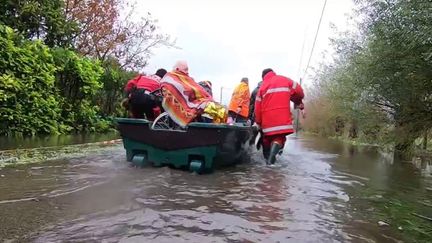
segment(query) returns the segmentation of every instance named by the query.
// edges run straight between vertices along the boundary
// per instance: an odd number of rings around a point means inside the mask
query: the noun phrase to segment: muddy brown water
[[[311,137],[301,138],[290,137],[287,141],[286,147],[276,166],[271,168],[264,165],[261,154],[253,151],[249,161],[240,165],[220,170],[208,175],[198,175],[183,171],[167,168],[133,168],[125,160],[125,151],[121,145],[103,149],[92,155],[23,166],[4,168],[0,169],[0,239],[7,242],[213,242],[402,242],[429,241],[432,224],[425,221],[420,234],[407,234],[407,229],[398,227],[411,218],[413,212],[431,217],[432,186],[431,169],[429,164],[420,163],[416,165],[394,161],[389,155],[378,152],[375,148],[350,146],[336,141]],[[403,210],[395,206],[396,214],[388,209],[389,201],[410,205],[405,215]],[[379,226],[378,221],[391,224],[388,226]]]

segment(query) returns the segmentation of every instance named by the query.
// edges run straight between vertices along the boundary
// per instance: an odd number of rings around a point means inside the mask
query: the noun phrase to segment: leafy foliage
[[[150,57],[152,48],[162,45],[171,46],[175,45],[169,36],[160,34],[157,21],[148,14],[140,19],[133,18],[135,9],[122,0],[22,0],[18,1],[0,0],[0,135],[32,135],[42,133],[64,133],[84,131],[103,131],[111,129],[113,116],[123,115],[124,111],[120,106],[124,84],[137,73],[131,70],[143,68]]]
[[[350,127],[355,127],[371,140],[388,136],[383,142],[388,139],[394,140],[395,150],[409,156],[412,151],[415,139],[421,136],[432,126],[432,59],[432,16],[430,12],[432,5],[431,1],[414,0],[410,1],[392,0],[388,1],[368,0],[357,1],[357,13],[362,21],[357,24],[357,30],[349,33],[343,33],[332,41],[336,51],[334,61],[320,67],[316,77],[317,84],[316,88],[321,89],[320,95],[330,102],[333,108],[329,117],[341,119]]]
[[[60,106],[58,100],[58,96],[54,91],[54,86],[55,78],[54,74],[56,70],[52,56],[49,49],[39,41],[28,41],[24,40],[14,33],[11,28],[0,25],[0,69],[2,72],[0,75],[0,134],[4,135],[21,134],[34,134],[38,132],[47,133],[53,133],[58,131],[58,125],[56,121],[59,120]]]
[[[16,30],[26,38],[29,39],[43,39],[47,45],[51,47],[56,46],[68,46],[71,40],[71,36],[75,33],[77,25],[73,22],[67,21],[63,10],[64,8],[64,0],[22,0],[18,1],[12,0],[0,0],[0,22]]]
[[[100,77],[103,72],[103,70],[99,62],[86,58],[81,57],[72,51],[63,49],[56,49],[53,51],[54,55],[54,60],[57,67],[56,77],[56,85],[62,98],[62,117],[65,124],[78,130],[85,130],[94,126],[97,121],[98,107],[90,102],[93,98],[103,86]]]
[[[123,89],[126,82],[136,76],[137,72],[127,71],[121,68],[121,66],[116,59],[110,58],[103,63],[104,72],[101,77],[101,79],[104,84],[103,89],[99,90],[97,97],[95,101],[101,109],[101,114],[106,117],[109,116],[123,116],[125,112],[123,107],[120,106],[123,95]]]
[[[103,85],[101,77],[104,71],[99,61],[94,60],[80,56],[73,51],[60,48],[50,49],[40,41],[29,41],[22,38],[10,28],[0,24],[0,69],[5,71],[0,75],[0,135],[33,135],[39,133],[60,133],[76,131],[101,131],[109,129],[111,123],[102,119],[100,115],[100,109],[94,101],[94,97],[101,93]]]

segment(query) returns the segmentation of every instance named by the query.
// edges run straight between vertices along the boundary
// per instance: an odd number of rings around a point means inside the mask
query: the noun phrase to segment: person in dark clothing
[[[262,81],[260,81],[257,86],[253,91],[251,94],[250,103],[249,114],[248,118],[251,122],[251,124],[253,124],[255,119],[254,111],[255,109],[255,100],[259,89],[262,83]]]
[[[202,81],[198,82],[199,85],[204,88],[205,91],[211,96],[213,96],[212,89],[212,83],[209,81]]]
[[[133,118],[141,119],[145,118],[152,121],[161,113],[161,102],[162,100],[157,93],[160,92],[160,79],[168,72],[164,69],[160,69],[153,75],[147,76],[139,75],[135,78],[131,80],[126,84],[125,91],[128,97],[128,100],[130,112]]]
[[[146,118],[147,119],[151,121],[153,121],[160,113],[160,107],[156,101],[155,96],[150,93],[146,90],[142,89],[138,89],[134,91],[133,91],[130,98],[130,107],[133,118],[142,119]]]

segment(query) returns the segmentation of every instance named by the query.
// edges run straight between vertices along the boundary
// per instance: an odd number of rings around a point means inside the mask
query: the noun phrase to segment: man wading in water
[[[262,75],[263,81],[258,93],[255,102],[255,122],[260,127],[263,134],[262,142],[263,150],[263,154],[267,164],[274,164],[277,155],[284,146],[286,140],[286,136],[293,133],[294,129],[292,123],[292,116],[290,106],[290,100],[294,103],[294,108],[304,109],[304,106],[302,102],[304,95],[302,87],[297,83],[289,78],[276,74],[271,68],[263,70]]]

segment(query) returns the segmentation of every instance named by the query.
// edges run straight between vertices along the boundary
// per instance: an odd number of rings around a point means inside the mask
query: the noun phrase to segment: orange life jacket
[[[237,108],[241,108],[240,112],[238,114],[242,116],[247,118],[249,114],[250,95],[249,88],[248,84],[244,82],[241,82],[235,89],[232,95],[231,102],[230,100],[229,110],[237,113]]]

